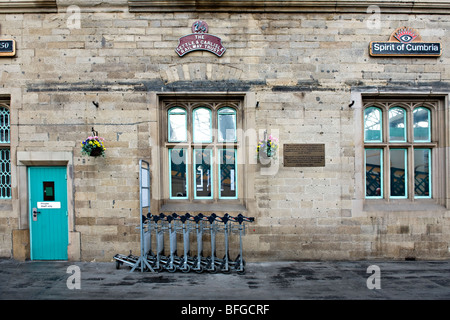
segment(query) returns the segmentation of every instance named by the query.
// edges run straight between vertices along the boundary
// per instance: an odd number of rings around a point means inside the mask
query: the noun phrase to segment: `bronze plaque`
[[[284,144],[283,149],[284,167],[325,167],[325,144]]]

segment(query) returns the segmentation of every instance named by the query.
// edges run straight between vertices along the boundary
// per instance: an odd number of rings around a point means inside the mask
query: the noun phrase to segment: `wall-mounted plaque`
[[[200,20],[195,22],[192,27],[192,34],[187,35],[180,38],[178,45],[175,50],[177,54],[181,57],[190,52],[195,51],[201,50],[208,51],[220,57],[223,55],[226,49],[223,46],[221,42],[221,38],[214,35],[208,34],[208,25],[203,21]]]
[[[0,57],[10,57],[15,56],[16,53],[15,40],[9,39],[5,40],[0,40]]]
[[[423,57],[439,57],[442,53],[442,47],[440,42],[423,42],[421,37],[415,29],[407,27],[402,27],[397,29],[392,33],[388,42],[382,42],[374,41],[370,43],[370,56],[395,56],[402,57],[406,56]]]
[[[325,144],[283,144],[283,155],[284,167],[325,167]]]

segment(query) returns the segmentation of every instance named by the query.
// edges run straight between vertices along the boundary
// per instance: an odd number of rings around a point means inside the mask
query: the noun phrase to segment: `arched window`
[[[365,179],[366,189],[365,198],[369,199],[380,198],[403,199],[426,198],[433,198],[432,189],[432,179],[437,177],[433,166],[432,157],[437,155],[434,150],[439,146],[438,136],[432,138],[432,119],[439,121],[433,113],[437,110],[439,102],[437,101],[422,103],[411,101],[381,101],[375,102],[368,102],[364,114],[364,133],[365,165],[366,175]]]
[[[237,138],[236,129],[236,111],[232,108],[224,107],[218,110],[218,142],[235,142]]]
[[[194,207],[208,203],[219,207],[223,205],[243,205],[243,197],[239,192],[244,184],[242,172],[242,166],[238,166],[238,157],[242,151],[242,143],[237,132],[243,128],[241,98],[228,98],[224,101],[217,101],[213,98],[205,98],[199,99],[187,97],[184,101],[174,101],[169,98],[163,102],[163,111],[166,116],[168,128],[161,127],[164,136],[163,144],[166,151],[162,158],[167,164],[163,164],[162,177],[163,181],[168,181],[167,185],[163,186],[164,199],[168,201],[163,204],[164,208],[174,208],[182,202]]]
[[[193,139],[194,143],[207,143],[212,142],[212,125],[211,110],[204,107],[200,107],[193,110]]]
[[[418,107],[413,110],[413,124],[414,138],[414,142],[431,142],[431,135],[430,114],[430,110],[424,107]]]
[[[389,110],[389,142],[406,142],[406,113],[405,109],[398,107],[394,107]]]
[[[365,109],[364,116],[364,142],[382,142],[382,111],[378,108],[374,107],[370,107]]]
[[[187,142],[187,114],[185,109],[177,107],[175,107],[168,110],[168,142]]]

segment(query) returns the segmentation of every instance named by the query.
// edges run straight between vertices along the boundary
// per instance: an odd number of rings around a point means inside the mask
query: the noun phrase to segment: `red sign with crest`
[[[227,49],[223,46],[220,38],[214,35],[208,34],[208,25],[203,21],[200,20],[195,22],[192,26],[192,34],[187,35],[180,38],[178,45],[175,50],[180,57],[190,52],[199,50],[208,51],[221,57]]]

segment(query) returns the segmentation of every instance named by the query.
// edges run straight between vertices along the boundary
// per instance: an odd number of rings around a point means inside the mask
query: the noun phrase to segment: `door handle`
[[[37,221],[37,214],[42,212],[37,211],[37,208],[34,208],[32,209],[33,221]]]

